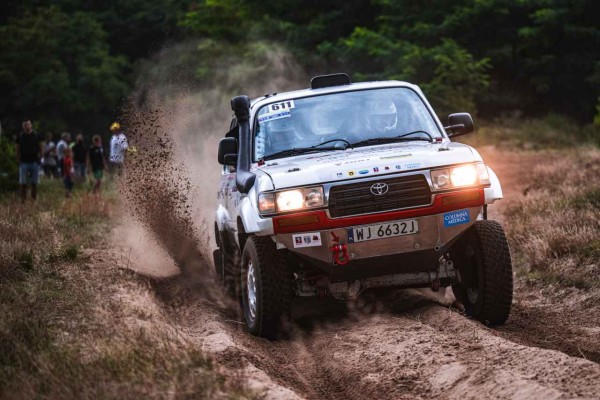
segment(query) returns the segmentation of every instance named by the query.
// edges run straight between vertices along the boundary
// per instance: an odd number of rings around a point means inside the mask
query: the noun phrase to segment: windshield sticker
[[[296,107],[293,100],[288,100],[283,102],[277,103],[275,103],[268,105],[268,113],[270,114],[274,113],[278,113],[282,111],[288,111]]]
[[[294,248],[317,247],[322,245],[321,236],[320,232],[315,232],[311,233],[307,233],[292,235]]]
[[[423,167],[421,162],[413,162],[411,163],[407,163],[403,164],[405,169],[414,169]]]
[[[467,209],[459,210],[451,212],[445,213],[443,214],[444,222],[444,226],[447,227],[464,224],[470,222],[470,217],[468,208]]]
[[[282,111],[274,114],[267,114],[263,116],[259,117],[258,122],[261,123],[279,119],[284,118],[291,117],[291,115],[290,111]]]

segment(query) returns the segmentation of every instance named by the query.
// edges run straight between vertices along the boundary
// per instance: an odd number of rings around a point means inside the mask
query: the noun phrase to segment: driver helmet
[[[395,128],[397,125],[397,110],[394,102],[390,99],[374,99],[368,103],[365,111],[366,119],[366,128],[371,131],[380,132],[385,132]]]
[[[291,117],[286,117],[264,122],[264,128],[268,142],[266,147],[267,153],[272,153],[277,151],[286,150],[294,147],[298,147],[295,125],[293,122]]]
[[[317,136],[330,135],[338,133],[348,117],[348,108],[349,107],[337,104],[326,104],[322,105],[320,104],[311,108],[308,120],[309,127],[312,134]]]

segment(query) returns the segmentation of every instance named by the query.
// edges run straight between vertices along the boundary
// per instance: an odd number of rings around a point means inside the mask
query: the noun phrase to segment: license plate
[[[352,228],[348,229],[348,239],[349,243],[353,243],[399,236],[408,235],[418,233],[418,224],[417,220],[405,220],[401,221],[398,221]]]

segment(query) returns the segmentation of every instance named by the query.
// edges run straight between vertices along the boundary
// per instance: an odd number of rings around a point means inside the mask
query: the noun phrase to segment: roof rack
[[[347,74],[343,73],[335,73],[337,74],[322,75],[316,76],[311,79],[311,89],[316,89],[335,86],[347,85],[351,83],[350,78]]]

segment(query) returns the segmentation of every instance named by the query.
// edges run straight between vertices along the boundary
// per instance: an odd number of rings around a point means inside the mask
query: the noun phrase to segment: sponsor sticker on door
[[[321,236],[320,232],[305,233],[292,235],[294,248],[317,247],[322,245]]]
[[[470,222],[470,215],[468,209],[459,210],[445,213],[443,214],[444,222],[444,226],[447,227],[464,224]]]

